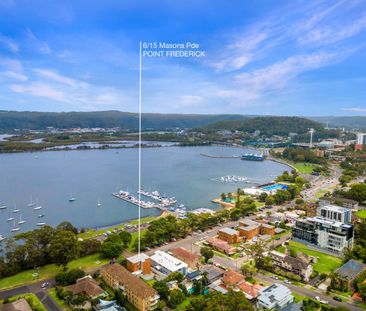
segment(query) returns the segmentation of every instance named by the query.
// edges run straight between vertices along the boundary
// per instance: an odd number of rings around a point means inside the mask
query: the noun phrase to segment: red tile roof
[[[258,296],[259,292],[262,287],[258,284],[252,284],[248,282],[244,281],[238,287],[242,292],[246,294],[247,298],[252,299],[250,298],[255,298]]]
[[[200,256],[189,251],[182,247],[178,247],[180,248],[175,248],[171,250],[172,254],[179,259],[187,263],[200,261],[199,260]]]
[[[67,287],[66,286],[66,290],[70,291],[74,294],[85,293],[87,296],[92,297],[96,297],[102,294],[104,291],[92,277],[88,276],[85,277],[80,279],[74,284]]]
[[[238,284],[243,281],[244,281],[245,277],[241,274],[232,270],[229,270],[224,273],[223,280],[224,283],[229,286],[234,286]]]

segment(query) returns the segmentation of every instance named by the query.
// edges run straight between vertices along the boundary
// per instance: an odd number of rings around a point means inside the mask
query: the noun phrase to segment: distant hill
[[[320,122],[326,125],[328,123],[329,128],[330,127],[338,127],[353,128],[366,129],[366,116],[348,116],[350,117],[342,116],[337,117],[335,116],[326,116],[324,117],[307,117],[310,119],[315,121]]]
[[[99,127],[104,128],[120,127],[126,129],[134,130],[138,129],[138,114],[134,113],[115,111],[81,112],[65,112],[61,113],[51,112],[30,112],[0,111],[0,131],[19,129],[41,130],[51,126],[59,129],[80,127],[85,128]],[[244,118],[240,115],[211,115],[189,114],[168,114],[146,113],[143,117],[142,125],[144,130],[164,130],[174,128],[194,128],[203,126],[212,123],[225,120],[235,120]]]
[[[252,133],[256,130],[260,130],[261,134],[268,135],[288,135],[289,132],[295,132],[299,134],[304,134],[308,132],[310,128],[314,128],[316,132],[320,132],[324,130],[324,126],[319,123],[305,118],[295,117],[264,116],[266,117],[257,117],[245,118],[241,120],[229,120],[221,121],[204,126],[202,128],[204,131],[209,132],[220,130],[229,130],[233,131],[237,130]]]

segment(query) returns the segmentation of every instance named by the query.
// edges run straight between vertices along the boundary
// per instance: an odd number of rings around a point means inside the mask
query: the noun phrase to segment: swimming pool
[[[288,186],[283,184],[274,184],[272,185],[266,186],[262,188],[262,190],[269,191],[281,190],[288,189]]]

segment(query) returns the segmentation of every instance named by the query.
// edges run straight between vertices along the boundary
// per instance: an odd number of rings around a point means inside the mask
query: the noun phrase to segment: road
[[[29,293],[34,293],[43,304],[46,308],[49,311],[62,311],[54,301],[48,294],[47,292],[47,288],[42,290],[41,285],[41,284],[45,282],[49,282],[49,286],[47,287],[54,287],[56,284],[54,280],[55,279],[49,279],[47,280],[43,280],[39,282],[37,282],[27,286],[23,286],[12,289],[1,291],[0,292],[0,299],[4,299],[11,296]]]

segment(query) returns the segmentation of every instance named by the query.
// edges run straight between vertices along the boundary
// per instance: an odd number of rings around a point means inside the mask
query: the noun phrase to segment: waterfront
[[[14,222],[7,222],[10,213],[18,223],[20,216],[27,222],[21,226],[22,232],[36,227],[39,213],[46,216],[41,220],[53,226],[66,219],[80,227],[100,227],[114,224],[136,218],[138,214],[136,206],[113,197],[111,193],[122,189],[136,194],[138,181],[137,176],[137,149],[70,151],[6,154],[0,155],[0,205],[7,204],[7,210],[0,210],[0,233],[8,237]],[[149,191],[156,190],[170,197],[175,196],[179,204],[185,204],[188,210],[203,207],[218,208],[210,200],[222,192],[232,191],[239,185],[249,187],[255,182],[269,182],[288,168],[282,164],[270,161],[254,162],[231,158],[209,158],[199,155],[203,153],[226,156],[239,155],[246,149],[222,147],[164,147],[162,148],[146,148],[142,150],[142,188]],[[214,179],[227,175],[244,176],[250,183],[221,183]],[[156,209],[143,209],[142,216],[158,215],[160,212]],[[37,211],[27,205],[32,198],[42,209]],[[20,209],[20,213],[12,213],[15,204]],[[75,197],[75,202],[69,202],[70,197]],[[97,206],[99,201],[102,206]]]

